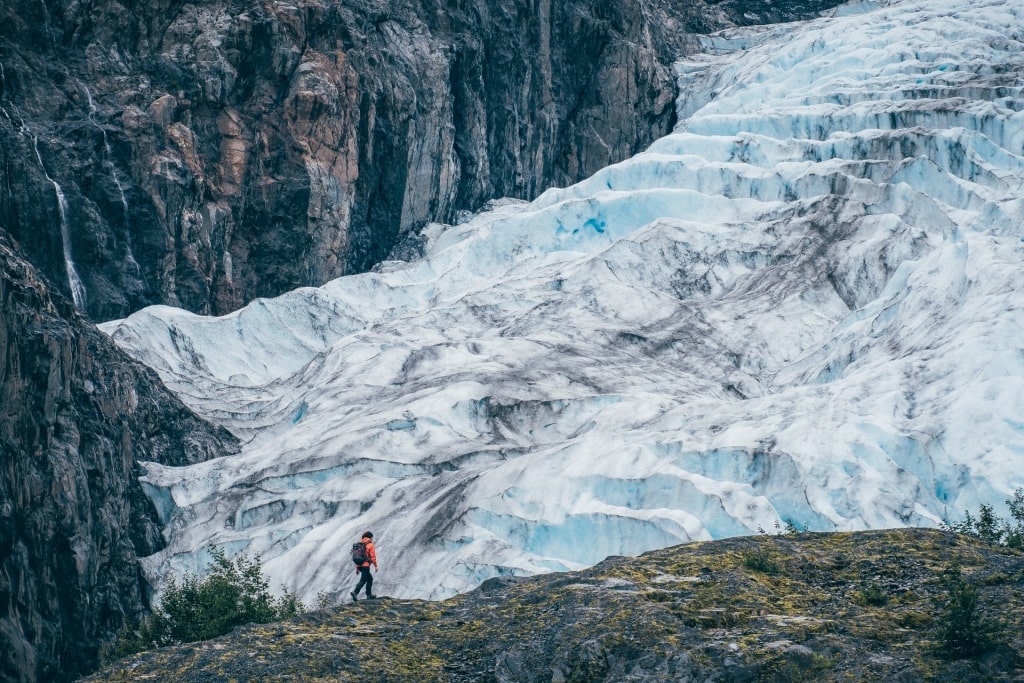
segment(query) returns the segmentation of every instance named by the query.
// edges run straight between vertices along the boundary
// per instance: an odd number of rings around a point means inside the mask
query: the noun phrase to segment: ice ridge
[[[353,578],[344,550],[365,527],[376,530],[385,595],[438,598],[469,589],[491,576],[564,570],[679,542],[751,533],[790,521],[817,531],[935,524],[983,502],[998,504],[1024,482],[1024,133],[1024,1],[925,0],[852,4],[821,20],[711,35],[703,52],[677,65],[683,91],[678,129],[645,151],[572,187],[549,190],[532,203],[504,202],[460,225],[427,227],[425,258],[260,301],[223,318],[206,318],[159,306],[102,327],[126,350],[155,369],[190,407],[247,440],[239,455],[181,469],[146,463],[144,481],[166,520],[167,548],[144,562],[152,579],[205,565],[208,545],[260,553],[272,581],[311,601],[319,591],[344,596]]]

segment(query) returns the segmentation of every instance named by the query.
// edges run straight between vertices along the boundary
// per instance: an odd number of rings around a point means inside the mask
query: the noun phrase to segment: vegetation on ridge
[[[306,612],[306,606],[287,590],[280,598],[270,595],[268,582],[262,573],[259,555],[252,559],[243,554],[229,560],[222,549],[211,548],[213,563],[210,573],[202,579],[191,573],[179,579],[172,576],[151,613],[138,624],[122,630],[115,641],[104,651],[104,659],[118,658],[155,648],[211,639],[223,635],[244,624],[279,621]]]
[[[439,602],[382,599],[309,612],[275,624],[242,626],[227,637],[140,654],[120,661],[87,680],[290,681],[601,681],[951,681],[1011,681],[1024,667],[1024,551],[943,530],[905,529],[843,533],[786,533],[694,543],[648,553],[636,558],[613,557],[585,571],[490,580],[474,591]],[[949,651],[964,630],[982,628],[993,636],[978,653]],[[750,566],[747,558],[760,554],[773,572]]]
[[[995,515],[993,506],[981,503],[977,517],[972,516],[970,511],[965,511],[964,519],[959,522],[947,522],[943,525],[947,530],[974,536],[991,543],[1004,545],[1020,550],[1024,550],[1024,488],[1017,488],[1014,492],[1013,497],[1005,501],[1009,509],[1011,518],[1007,520]]]

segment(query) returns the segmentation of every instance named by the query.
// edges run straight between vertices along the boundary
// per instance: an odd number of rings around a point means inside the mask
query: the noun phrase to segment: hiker
[[[368,599],[376,599],[376,595],[372,593],[373,578],[370,571],[371,563],[375,570],[378,570],[377,562],[373,540],[373,534],[370,530],[363,534],[361,541],[353,546],[353,559],[356,564],[356,570],[360,575],[360,579],[354,590],[350,594],[353,601],[357,601],[359,592],[365,584],[365,594]]]

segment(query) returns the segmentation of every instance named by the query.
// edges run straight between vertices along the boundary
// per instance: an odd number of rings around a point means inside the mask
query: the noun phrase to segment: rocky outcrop
[[[220,639],[143,653],[111,665],[87,681],[160,680],[203,681],[252,680],[299,681],[311,680],[444,681],[449,683],[644,682],[706,681],[715,683],[873,681],[971,683],[1018,680],[1024,661],[1024,606],[1020,589],[1024,576],[1024,557],[1018,552],[937,530],[903,529],[889,531],[749,537],[678,546],[632,558],[614,557],[588,570],[520,579],[495,577],[471,592],[440,602],[390,600],[364,601],[319,611],[282,623],[243,627]],[[971,636],[961,632],[949,636],[949,626],[965,618],[965,604],[950,599],[974,594],[970,624],[1001,626],[992,643],[967,657],[953,647]],[[966,591],[957,588],[952,576],[959,576]]]
[[[95,668],[99,643],[110,639],[127,619],[135,619],[147,608],[146,586],[137,559],[163,547],[158,518],[136,479],[139,460],[185,465],[236,450],[233,437],[199,420],[165,389],[153,372],[127,359],[108,338],[78,316],[65,298],[54,293],[17,252],[13,243],[0,230],[0,681],[64,681]]]
[[[0,222],[21,242],[32,260],[94,320],[118,318],[148,303],[169,303],[204,313],[225,313],[250,300],[371,268],[399,246],[407,253],[419,227],[430,221],[450,221],[495,196],[531,198],[547,187],[568,184],[643,148],[673,126],[675,86],[669,63],[692,45],[693,34],[729,25],[809,16],[834,0],[794,0],[784,3],[694,0],[491,0],[475,3],[430,0],[321,2],[317,0],[242,2],[237,0],[75,1],[8,0],[0,9],[0,163]]]

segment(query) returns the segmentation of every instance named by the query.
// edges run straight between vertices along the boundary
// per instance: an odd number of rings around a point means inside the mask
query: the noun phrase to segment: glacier
[[[532,202],[499,200],[461,224],[427,226],[425,256],[253,303],[223,318],[202,317],[168,307],[153,307],[99,326],[133,357],[154,368],[189,407],[244,440],[240,454],[179,469],[145,462],[142,480],[165,525],[167,549],[142,561],[155,586],[171,573],[204,571],[211,546],[259,554],[271,583],[311,602],[319,592],[338,600],[355,585],[346,550],[364,529],[374,530],[381,562],[377,590],[392,597],[441,598],[473,588],[488,577],[566,570],[682,542],[754,533],[790,522],[817,531],[936,525],[982,503],[1001,505],[1024,480],[1024,12],[1024,0],[854,2],[813,21],[726,31],[703,39],[704,51],[677,63],[679,126],[650,148],[571,187],[551,189]]]

